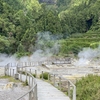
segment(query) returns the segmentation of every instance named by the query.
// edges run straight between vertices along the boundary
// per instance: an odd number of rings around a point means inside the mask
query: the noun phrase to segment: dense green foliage
[[[35,45],[38,37],[37,38],[37,33],[40,32],[44,33],[43,32],[47,31],[51,32],[52,35],[57,36],[62,36],[60,42],[62,46],[61,50],[61,54],[66,53],[72,52],[77,54],[77,52],[81,50],[84,46],[85,47],[89,46],[92,39],[87,39],[89,40],[85,43],[82,42],[82,38],[75,38],[77,39],[73,42],[75,43],[71,42],[71,41],[75,40],[71,38],[68,41],[68,37],[72,35],[73,36],[72,34],[77,37],[76,33],[80,33],[82,34],[86,32],[90,33],[90,35],[93,30],[94,34],[95,34],[96,31],[99,35],[100,27],[100,0],[58,0],[53,4],[47,4],[39,3],[38,0],[0,0],[0,45],[1,43],[0,49],[0,53],[4,53],[12,54],[17,53],[18,56],[29,55],[33,53],[36,49]],[[93,42],[99,42],[99,38],[97,39],[93,39]],[[75,42],[76,41],[80,41],[80,43]],[[67,44],[67,48],[66,46]]]
[[[99,16],[100,18],[100,8],[99,3],[100,5],[100,0],[94,0],[96,1],[92,0],[72,0],[71,5],[69,8],[69,9],[66,10],[61,12],[59,15],[60,18],[63,24],[64,27],[65,25],[67,32],[72,33],[74,33],[81,32],[79,33],[86,32],[91,29],[92,30],[99,30],[100,21]],[[96,25],[96,29],[95,27]]]
[[[68,54],[78,54],[78,52],[79,52],[84,48],[88,47],[93,48],[97,48],[99,46],[100,42],[99,43],[100,39],[100,35],[99,32],[95,33],[94,32],[92,33],[86,33],[82,34],[80,33],[74,34],[65,39],[60,41],[61,45],[61,47],[60,51],[61,55],[63,55],[67,53]]]
[[[100,94],[99,96],[100,92],[100,76],[95,76],[97,75],[92,76],[94,75],[90,75],[86,77],[85,77],[80,80],[76,82],[77,92],[76,90],[77,96],[77,100],[100,100]]]

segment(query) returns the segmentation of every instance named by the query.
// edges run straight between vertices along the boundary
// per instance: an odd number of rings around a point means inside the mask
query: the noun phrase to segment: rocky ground
[[[0,100],[15,100],[19,97],[26,93],[29,89],[29,87],[27,86],[22,86],[22,83],[19,83],[9,82],[8,79],[0,79]],[[23,98],[19,100],[28,100],[28,95]],[[11,83],[15,84],[11,86],[8,84],[13,84]]]

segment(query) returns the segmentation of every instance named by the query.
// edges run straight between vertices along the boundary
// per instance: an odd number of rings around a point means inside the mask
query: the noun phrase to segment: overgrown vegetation
[[[99,100],[100,98],[100,94],[99,96],[100,90],[100,76],[94,75],[88,75],[88,76],[83,78],[80,80],[76,82],[77,92],[76,90],[77,96],[77,100]]]

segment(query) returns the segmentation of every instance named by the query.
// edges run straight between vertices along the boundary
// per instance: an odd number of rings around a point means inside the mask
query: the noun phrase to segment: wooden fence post
[[[30,72],[31,74],[31,70],[30,68]]]
[[[20,81],[22,81],[22,72],[20,70]]]
[[[37,97],[37,83],[34,89],[34,100],[38,100]]]
[[[59,87],[61,91],[61,77],[59,77]]]
[[[73,100],[76,100],[76,87],[75,85],[73,92]]]
[[[32,100],[31,94],[31,90],[29,93],[29,100]]]
[[[14,68],[13,70],[13,78],[14,76]]]
[[[54,87],[55,85],[55,75],[54,73],[53,81]]]
[[[48,81],[50,81],[50,74],[48,72]]]
[[[31,88],[31,83],[30,79],[31,77],[29,75],[29,88]]]
[[[6,77],[6,73],[7,69],[5,65],[4,74]]]
[[[26,82],[27,80],[27,72],[26,74]]]
[[[42,81],[43,79],[43,70],[42,72]]]
[[[11,75],[11,67],[10,69],[10,77]]]
[[[37,79],[37,70],[35,70],[35,76]]]
[[[70,98],[70,82],[68,80],[68,95]]]

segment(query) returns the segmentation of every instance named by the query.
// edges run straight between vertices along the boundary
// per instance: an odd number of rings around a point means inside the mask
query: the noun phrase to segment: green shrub
[[[43,74],[43,79],[48,80],[48,74],[50,73],[46,72],[44,73]],[[40,78],[42,78],[42,74],[40,74]]]
[[[23,72],[21,73],[25,75],[26,74],[24,70]]]
[[[100,94],[99,96],[100,90],[100,76],[94,75],[88,75],[88,76],[83,78],[80,80],[76,82],[76,86],[77,92],[76,90],[77,96],[77,100],[100,100]]]
[[[36,78],[36,74],[32,74],[35,78]]]
[[[26,80],[23,84],[23,86],[28,86],[28,81]]]

